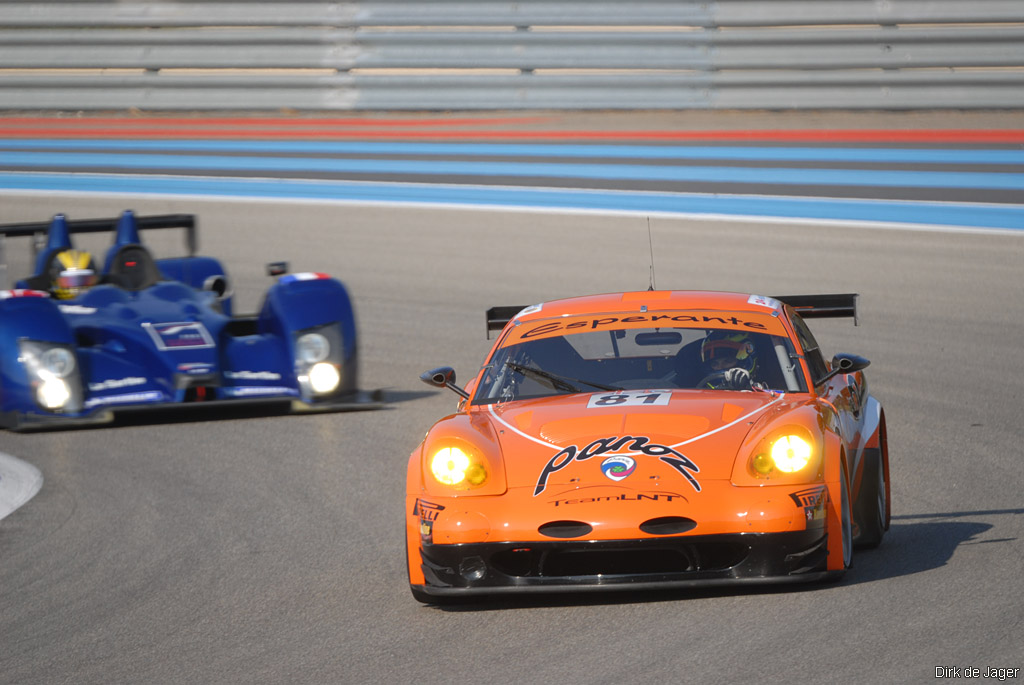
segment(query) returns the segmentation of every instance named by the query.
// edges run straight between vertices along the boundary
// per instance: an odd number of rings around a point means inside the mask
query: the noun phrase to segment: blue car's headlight
[[[328,357],[331,351],[331,346],[328,340],[323,334],[315,332],[308,332],[300,335],[296,341],[296,353],[297,361],[311,365],[324,360]]]
[[[20,340],[19,345],[19,359],[25,368],[36,402],[43,408],[49,411],[72,412],[81,410],[81,393],[78,366],[73,349],[68,345],[27,340]]]
[[[309,399],[334,393],[342,385],[343,355],[343,341],[339,326],[336,323],[296,332],[294,347],[295,353],[294,363],[297,378],[304,398]]]

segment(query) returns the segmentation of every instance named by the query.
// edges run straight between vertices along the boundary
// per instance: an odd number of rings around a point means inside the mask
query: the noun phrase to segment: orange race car
[[[436,422],[410,457],[407,476],[406,535],[410,587],[416,600],[438,604],[449,598],[503,593],[662,588],[742,582],[793,582],[838,577],[850,566],[853,546],[878,546],[890,523],[889,475],[885,415],[879,402],[869,394],[863,372],[868,360],[843,353],[826,362],[804,318],[856,316],[856,295],[761,296],[731,293],[652,290],[571,298],[528,307],[496,307],[488,311],[487,331],[502,330],[478,375],[462,389],[448,366],[425,373],[423,381],[452,389],[461,397],[456,413]]]

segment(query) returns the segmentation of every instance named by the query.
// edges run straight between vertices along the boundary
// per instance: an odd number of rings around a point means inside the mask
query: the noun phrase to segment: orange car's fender
[[[416,585],[424,584],[425,580],[421,568],[419,520],[415,513],[417,502],[422,489],[421,483],[420,468],[422,457],[422,442],[410,455],[407,467],[407,494],[405,498],[406,542],[407,566],[410,583]]]
[[[428,432],[421,446],[421,459],[417,471],[420,477],[418,483],[410,483],[410,493],[414,489],[425,496],[444,497],[471,495],[499,495],[505,492],[507,485],[502,451],[493,424],[486,414],[479,412],[453,414],[438,421]],[[447,447],[459,448],[474,461],[484,466],[487,476],[485,481],[477,485],[462,484],[458,485],[443,485],[434,480],[430,473],[429,460],[437,451]]]
[[[824,435],[825,443],[825,482],[828,494],[827,515],[828,554],[827,561],[827,571],[842,571],[846,568],[843,557],[841,510],[841,479],[846,479],[849,487],[849,467],[846,454],[839,436],[827,431]]]
[[[420,552],[420,538],[417,527],[414,522],[410,522],[407,526],[407,535],[406,544],[408,576],[410,584],[417,585],[421,585],[425,583],[425,579],[421,569],[422,560]],[[412,501],[411,507],[415,505],[415,497]],[[412,517],[407,514],[407,519],[413,519],[416,517]]]
[[[507,486],[501,449],[490,420],[483,414],[458,413],[442,418],[430,429],[422,442],[411,454],[407,467],[406,519],[407,523],[407,552],[410,581],[414,584],[422,584],[420,545],[421,539],[421,526],[432,526],[430,499],[437,498],[504,494]],[[484,464],[488,477],[484,483],[474,486],[448,486],[437,483],[429,474],[428,455],[444,447],[457,447],[472,455],[474,460]]]

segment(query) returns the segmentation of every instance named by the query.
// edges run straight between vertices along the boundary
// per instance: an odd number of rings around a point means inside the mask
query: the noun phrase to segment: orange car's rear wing
[[[500,331],[521,311],[527,306],[523,306],[499,306],[488,308],[486,315],[486,324],[487,338],[489,339],[491,331]]]
[[[854,293],[841,294],[796,295],[792,296],[774,296],[778,300],[789,305],[803,318],[831,318],[850,317],[854,319],[854,325],[858,325],[857,304],[858,294]]]

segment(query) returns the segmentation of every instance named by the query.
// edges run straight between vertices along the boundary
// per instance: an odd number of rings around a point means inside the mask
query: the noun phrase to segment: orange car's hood
[[[701,480],[729,480],[738,451],[752,426],[778,415],[798,402],[783,395],[764,392],[668,390],[649,393],[631,392],[629,402],[617,407],[613,400],[601,402],[609,393],[583,394],[479,407],[490,417],[500,443],[509,488],[530,488],[535,496],[554,486],[613,485],[647,489],[654,486],[700,490]],[[657,404],[644,404],[645,399],[659,392]]]

